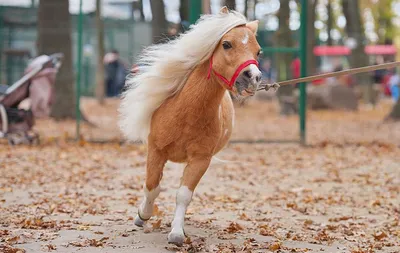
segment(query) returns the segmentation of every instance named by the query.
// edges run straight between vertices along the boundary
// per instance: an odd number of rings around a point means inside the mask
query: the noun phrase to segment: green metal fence
[[[37,8],[0,6],[0,83],[5,84],[11,84],[18,80],[22,75],[31,57],[36,57],[37,25]],[[127,64],[131,64],[134,60],[134,56],[138,54],[142,47],[151,43],[151,24],[142,22],[134,22],[131,20],[104,19],[105,29],[105,50],[117,49],[120,53],[121,57]],[[82,95],[90,96],[94,94],[94,86],[97,57],[95,50],[97,44],[96,35],[95,18],[94,13],[83,14],[82,27],[83,31],[82,35],[83,47],[82,78]],[[72,15],[72,36],[73,46],[74,66],[77,66],[78,34],[77,28],[78,20],[78,15]]]
[[[308,0],[300,0],[301,8],[301,13],[300,20],[301,24],[298,37],[299,37],[300,45],[298,48],[284,48],[278,47],[266,46],[265,41],[260,41],[261,46],[263,46],[263,52],[271,56],[281,53],[296,53],[299,55],[301,63],[301,77],[305,77],[307,74],[307,64],[305,64],[307,60],[307,8]],[[299,111],[299,127],[300,133],[299,140],[300,144],[305,145],[306,143],[306,83],[301,83],[300,86]],[[190,0],[190,22],[194,24],[200,15],[202,8],[202,0]],[[259,140],[255,143],[268,142],[268,140]]]

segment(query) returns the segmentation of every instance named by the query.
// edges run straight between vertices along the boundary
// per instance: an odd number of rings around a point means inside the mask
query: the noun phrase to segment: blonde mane
[[[238,12],[232,11],[228,13],[222,13],[214,15],[203,15],[200,19],[188,32],[181,35],[176,39],[164,44],[152,45],[145,49],[139,57],[137,62],[140,66],[140,70],[138,74],[128,76],[126,82],[128,89],[123,95],[121,104],[119,109],[120,117],[119,125],[123,133],[128,140],[135,141],[142,141],[146,142],[149,134],[151,119],[154,112],[165,100],[176,92],[182,89],[188,77],[195,67],[200,64],[209,59],[212,53],[220,40],[228,31],[237,26],[246,24],[246,18]]]

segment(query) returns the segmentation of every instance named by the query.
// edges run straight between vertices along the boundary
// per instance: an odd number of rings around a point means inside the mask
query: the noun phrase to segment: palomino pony
[[[257,58],[261,50],[255,36],[259,21],[247,22],[244,16],[234,11],[230,11],[225,7],[216,15],[205,15],[188,32],[165,44],[149,46],[142,54],[138,63],[142,66],[139,73],[128,77],[127,82],[128,88],[123,97],[120,108],[120,127],[127,138],[131,140],[140,140],[146,142],[148,147],[146,178],[144,186],[144,199],[139,208],[134,223],[139,226],[143,226],[144,222],[152,217],[154,202],[160,192],[160,186],[164,165],[168,161],[186,164],[176,198],[176,209],[168,242],[181,246],[184,241],[184,217],[194,191],[197,185],[209,166],[213,156],[223,148],[230,138],[234,122],[234,108],[228,91],[236,95],[249,96],[254,94],[260,82],[261,74],[258,68]]]

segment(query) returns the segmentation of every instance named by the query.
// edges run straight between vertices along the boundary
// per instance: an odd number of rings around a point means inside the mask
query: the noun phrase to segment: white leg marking
[[[138,226],[143,226],[144,222],[149,219],[151,218],[153,212],[154,202],[155,200],[158,196],[161,190],[159,185],[154,189],[150,191],[149,192],[146,186],[144,186],[144,194],[145,196],[142,202],[139,207],[138,214],[135,219],[134,223]]]
[[[184,233],[184,221],[185,215],[187,208],[191,201],[193,193],[187,186],[181,186],[178,190],[176,197],[176,208],[174,218],[172,223],[171,224],[172,229],[171,230],[170,234],[168,236],[168,242],[177,245],[182,245],[184,241],[185,236]]]

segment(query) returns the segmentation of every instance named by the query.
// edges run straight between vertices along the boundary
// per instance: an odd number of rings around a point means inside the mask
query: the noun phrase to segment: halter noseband
[[[254,64],[258,67],[259,65],[257,61],[253,59],[252,60],[248,60],[243,63],[238,67],[230,80],[226,79],[223,75],[220,74],[212,68],[213,64],[213,54],[210,59],[209,71],[208,72],[207,79],[210,79],[211,76],[211,72],[214,72],[215,75],[225,83],[226,83],[229,89],[233,89],[232,88],[236,79],[239,75],[243,69],[252,64]]]

